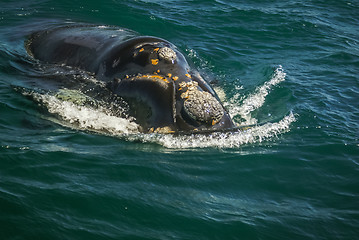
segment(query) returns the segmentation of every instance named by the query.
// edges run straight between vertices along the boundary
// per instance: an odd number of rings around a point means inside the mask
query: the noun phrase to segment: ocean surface
[[[259,1],[199,0],[188,1],[172,0],[114,0],[110,1],[80,0],[0,0],[0,239],[276,239],[326,239],[359,239],[359,2],[355,0],[286,0]],[[98,108],[84,107],[57,98],[45,86],[58,78],[91,80],[91,76],[63,66],[49,66],[35,60],[28,55],[24,46],[27,36],[35,31],[51,27],[86,23],[95,24],[101,28],[130,29],[142,35],[150,35],[163,38],[175,44],[212,85],[235,121],[240,126],[252,125],[249,129],[237,132],[188,135],[141,134],[136,131],[136,124],[113,114],[104,107]]]

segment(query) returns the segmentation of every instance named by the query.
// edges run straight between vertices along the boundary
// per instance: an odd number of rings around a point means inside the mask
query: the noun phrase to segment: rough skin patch
[[[190,82],[181,82],[180,85],[181,88],[187,88],[187,91],[181,94],[181,98],[184,99],[184,109],[187,114],[193,119],[197,121],[202,122],[209,124],[214,125],[220,121],[224,114],[224,110],[220,103],[210,93],[198,90],[198,83],[193,81]]]

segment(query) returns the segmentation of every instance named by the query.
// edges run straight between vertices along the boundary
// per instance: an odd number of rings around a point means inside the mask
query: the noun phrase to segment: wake
[[[76,101],[70,100],[53,93],[40,93],[32,91],[24,91],[23,94],[30,96],[37,102],[48,110],[53,115],[58,117],[49,119],[64,126],[76,129],[90,131],[117,137],[130,141],[140,141],[146,143],[154,143],[159,144],[167,148],[181,149],[214,147],[217,148],[236,148],[246,144],[261,142],[277,136],[290,130],[290,125],[296,120],[294,114],[291,112],[278,121],[261,125],[256,125],[258,120],[250,115],[253,111],[262,107],[265,102],[267,95],[279,84],[285,80],[286,74],[280,65],[274,72],[270,80],[259,86],[240,103],[240,94],[235,95],[224,104],[233,120],[237,116],[246,121],[236,124],[242,129],[229,132],[216,132],[203,134],[199,133],[188,135],[179,135],[148,133],[140,133],[140,127],[135,123],[135,119],[127,117],[114,112],[98,103],[96,104],[78,104],[82,102],[91,101],[96,102],[97,100],[90,97],[81,92],[73,93],[74,90],[67,90],[76,96]],[[252,125],[245,129],[246,125]]]

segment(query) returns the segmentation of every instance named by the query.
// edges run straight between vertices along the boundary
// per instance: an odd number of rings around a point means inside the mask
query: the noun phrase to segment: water
[[[358,78],[359,62],[359,3],[355,1],[278,1],[242,2],[205,0],[187,1],[64,1],[4,1],[0,3],[0,227],[0,239],[356,239],[359,233],[359,82]],[[60,78],[81,79],[93,84],[97,79],[72,69],[45,66],[29,58],[23,45],[27,35],[48,26],[64,25],[72,23],[87,23],[131,29],[143,35],[151,35],[164,38],[174,43],[212,84],[237,124],[255,126],[240,132],[176,136],[155,134],[139,134],[135,123],[129,119],[118,117],[105,105],[96,108],[79,106],[56,98],[49,81]]]

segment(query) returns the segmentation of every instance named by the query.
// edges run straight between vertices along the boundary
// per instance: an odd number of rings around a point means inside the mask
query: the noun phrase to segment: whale
[[[232,129],[235,125],[228,112],[209,83],[201,76],[198,70],[190,66],[186,58],[175,45],[164,39],[151,36],[141,36],[133,31],[114,27],[87,25],[68,25],[37,31],[28,36],[25,44],[28,54],[33,58],[43,63],[50,64],[56,64],[81,69],[94,75],[96,79],[102,81],[108,91],[124,99],[134,111],[130,112],[141,127],[141,132],[152,133],[174,133],[183,132],[218,131]]]

